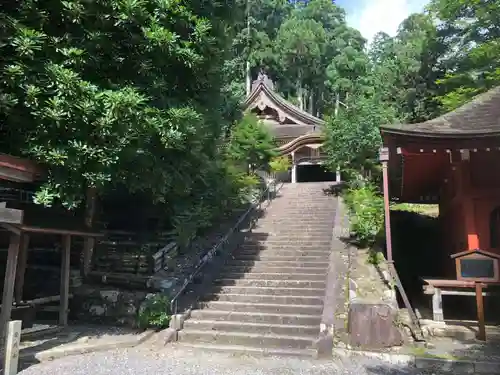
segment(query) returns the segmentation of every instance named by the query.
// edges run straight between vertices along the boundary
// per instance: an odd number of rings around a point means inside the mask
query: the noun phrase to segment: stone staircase
[[[314,344],[319,334],[325,289],[326,275],[328,270],[337,198],[324,194],[323,190],[331,184],[324,183],[285,184],[277,197],[268,208],[265,216],[258,221],[255,229],[247,235],[245,241],[225,264],[219,278],[215,280],[209,293],[203,297],[197,308],[193,310],[178,335],[179,345],[201,348],[236,352],[287,355],[310,356],[315,354]]]

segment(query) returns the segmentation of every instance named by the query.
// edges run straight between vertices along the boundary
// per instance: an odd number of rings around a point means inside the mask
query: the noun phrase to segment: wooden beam
[[[15,290],[15,299],[16,303],[20,303],[22,301],[26,269],[28,256],[28,250],[30,238],[29,234],[21,234],[21,242],[19,254],[18,258],[18,262],[16,275]]]
[[[70,235],[63,236],[62,257],[61,267],[60,290],[60,298],[61,298],[59,314],[59,324],[63,326],[68,324],[69,293],[70,271],[70,261],[71,239]]]
[[[93,232],[82,230],[61,229],[57,228],[46,228],[30,226],[20,226],[20,228],[23,232],[34,233],[46,234],[61,235],[65,236],[68,235],[86,237],[103,237],[105,234],[98,232]]]
[[[0,227],[2,227],[12,233],[19,235],[21,235],[22,232],[19,226],[14,225],[0,222]]]
[[[17,265],[17,261],[21,240],[21,236],[11,232],[5,275],[4,280],[1,314],[0,315],[0,337],[2,344],[5,336],[7,325],[10,320],[13,302],[13,297],[14,287]]]
[[[17,224],[22,224],[23,220],[24,213],[23,210],[9,208],[3,207],[0,206],[0,222],[2,223]]]
[[[34,174],[29,172],[11,168],[1,165],[0,166],[0,180],[5,180],[22,183],[25,182],[33,182],[35,178]]]

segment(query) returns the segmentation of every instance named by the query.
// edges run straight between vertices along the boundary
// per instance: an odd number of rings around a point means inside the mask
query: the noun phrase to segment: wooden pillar
[[[61,273],[60,284],[60,303],[59,320],[59,324],[63,326],[67,325],[68,321],[69,297],[70,266],[70,260],[71,238],[70,234],[63,236],[62,251]]]
[[[22,301],[24,285],[27,264],[30,235],[25,233],[21,237],[21,243],[19,251],[17,270],[16,274],[15,289],[15,302],[18,303]]]
[[[94,224],[94,218],[96,213],[97,197],[97,191],[95,187],[89,187],[87,190],[84,223],[87,229],[91,229]],[[92,257],[95,245],[95,238],[91,237],[85,237],[84,240],[83,252],[82,261],[82,276],[86,277],[90,271],[91,267]]]
[[[292,166],[291,177],[291,181],[292,183],[296,183],[297,177],[297,166],[295,162],[295,152],[294,150],[291,154],[292,158]]]
[[[391,231],[390,212],[390,200],[388,168],[389,156],[389,149],[386,147],[382,147],[379,152],[379,158],[382,165],[383,188],[384,206],[384,216],[386,241],[387,261],[393,264],[392,239]]]
[[[474,203],[472,199],[472,186],[470,166],[470,153],[465,149],[461,154],[461,160],[459,174],[460,172],[460,180],[462,196],[464,218],[465,220],[465,227],[467,238],[467,250],[473,250],[479,248],[479,238],[477,232],[475,220],[475,214]]]
[[[5,337],[6,328],[11,316],[13,301],[13,296],[17,265],[17,262],[21,239],[21,233],[11,233],[5,274],[3,290],[2,305],[0,319],[0,336],[2,344]]]
[[[484,308],[483,291],[483,287],[481,283],[477,282],[475,284],[476,305],[477,309],[478,323],[478,334],[477,338],[481,341],[486,341],[486,334],[485,321]]]

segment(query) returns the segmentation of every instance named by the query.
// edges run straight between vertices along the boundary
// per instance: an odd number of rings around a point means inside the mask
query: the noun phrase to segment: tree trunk
[[[299,78],[296,83],[296,87],[297,95],[299,103],[299,108],[302,110],[304,110],[304,93],[301,80],[299,74]]]
[[[246,95],[247,97],[250,95],[251,91],[252,80],[251,77],[251,72],[250,61],[247,60],[246,65]]]
[[[312,90],[310,90],[309,99],[309,113],[313,115],[314,115],[314,91]]]
[[[97,191],[95,187],[88,187],[87,190],[85,206],[84,224],[87,229],[91,230],[93,226],[95,217],[97,200]],[[91,265],[92,255],[94,250],[95,244],[95,239],[87,237],[84,240],[83,252],[82,269],[82,273],[84,277],[87,276],[90,271]]]
[[[337,117],[339,109],[340,101],[339,94],[337,91],[336,96],[335,105],[335,109],[334,113],[335,117]]]

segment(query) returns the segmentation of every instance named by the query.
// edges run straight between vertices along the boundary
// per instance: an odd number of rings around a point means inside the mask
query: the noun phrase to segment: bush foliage
[[[344,197],[344,200],[349,210],[351,218],[351,231],[359,245],[366,247],[371,247],[383,237],[384,233],[384,203],[379,191],[374,185],[366,183],[361,186],[354,186],[348,189]]]

